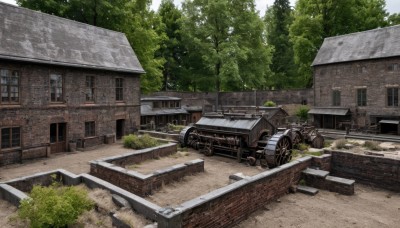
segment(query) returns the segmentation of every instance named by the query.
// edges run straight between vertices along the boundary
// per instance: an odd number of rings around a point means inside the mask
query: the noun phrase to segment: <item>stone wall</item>
[[[267,101],[274,101],[277,105],[294,104],[313,104],[313,89],[299,89],[297,90],[281,90],[261,91],[239,92],[219,92],[219,105],[226,105],[249,106],[261,106]],[[199,106],[216,106],[216,97],[217,97],[215,92],[177,92],[169,91],[167,92],[163,91],[161,92],[157,92],[148,96],[170,96],[182,98],[182,105]]]
[[[107,71],[52,66],[43,64],[36,64],[8,61],[1,61],[0,69],[16,70],[20,73],[19,104],[0,104],[0,127],[21,127],[21,147],[15,149],[13,153],[0,149],[0,165],[18,162],[26,158],[42,157],[43,153],[32,152],[29,156],[26,152],[22,157],[20,151],[44,145],[50,143],[50,123],[66,123],[66,142],[85,138],[85,121],[95,121],[95,134],[99,137],[116,134],[116,120],[125,119],[124,133],[128,134],[139,128],[140,120],[140,80],[137,75]],[[63,75],[63,102],[52,103],[50,97],[50,87],[49,76],[52,72]],[[85,98],[86,84],[86,76],[95,76],[95,101],[91,103],[86,102]],[[115,78],[124,78],[124,102],[115,102]],[[103,143],[102,139],[96,143]]]
[[[354,179],[358,182],[398,192],[400,192],[400,160],[392,159],[388,158],[371,156],[355,154],[345,152],[337,151],[330,151],[332,156],[331,171],[332,175],[346,178],[350,178]]]

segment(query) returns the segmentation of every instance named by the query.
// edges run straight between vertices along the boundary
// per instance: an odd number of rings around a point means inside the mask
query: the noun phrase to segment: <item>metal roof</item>
[[[345,116],[349,114],[350,112],[351,111],[347,108],[312,108],[308,113],[308,114],[319,115],[330,115]]]
[[[383,124],[381,123],[388,124],[393,124],[398,125],[400,122],[400,121],[396,120],[380,120],[379,123]]]
[[[51,15],[11,5],[0,2],[0,59],[23,61],[56,65],[97,69],[134,73],[145,73],[137,58],[126,37],[123,33],[113,31],[97,27]]]
[[[169,100],[174,101],[178,101],[182,99],[178,97],[161,96],[155,96],[153,97],[143,97],[142,96],[141,101],[171,101]]]
[[[391,57],[400,56],[400,25],[388,27],[339,36],[326,38],[312,64],[312,66],[335,63],[344,62]]]
[[[196,126],[200,125],[204,126],[221,127],[226,128],[241,129],[248,130],[252,130],[256,124],[263,118],[251,118],[247,119],[227,118],[220,118],[206,117],[202,117],[196,124]]]
[[[173,108],[167,109],[169,108],[157,109],[151,109],[153,108],[149,105],[141,105],[141,116],[149,116],[164,115],[168,115],[185,114],[189,114],[185,109],[179,108]]]

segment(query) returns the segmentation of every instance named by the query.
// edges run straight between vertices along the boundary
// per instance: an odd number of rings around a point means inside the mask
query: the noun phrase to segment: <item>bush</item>
[[[276,103],[272,101],[266,101],[264,104],[265,107],[275,107],[276,105]]]
[[[345,145],[347,144],[347,140],[345,139],[337,139],[339,140],[335,140],[335,148],[338,149],[342,149],[346,147]]]
[[[308,111],[310,110],[308,106],[302,105],[302,107],[301,105],[297,111],[296,110],[296,115],[300,120],[300,121],[304,122],[308,120]]]
[[[159,145],[159,142],[155,139],[151,137],[147,134],[145,134],[141,136],[140,137],[136,135],[131,134],[127,136],[125,136],[123,137],[123,141],[124,147],[134,149],[142,149],[147,148],[154,147]]]
[[[365,147],[371,150],[378,151],[382,150],[382,148],[380,147],[378,142],[374,141],[365,141],[364,147]]]
[[[65,227],[74,223],[81,214],[85,211],[87,211],[93,208],[94,204],[89,198],[86,190],[75,186],[63,187],[53,185],[48,187],[38,186],[34,186],[30,194],[30,198],[22,200],[18,212],[18,217],[24,220],[28,220],[31,227]]]

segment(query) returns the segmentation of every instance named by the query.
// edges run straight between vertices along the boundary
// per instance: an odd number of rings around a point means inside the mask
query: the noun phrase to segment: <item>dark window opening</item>
[[[91,122],[85,122],[85,137],[90,137],[95,136],[95,122],[93,121],[89,121]]]
[[[397,107],[398,105],[398,88],[388,88],[387,91],[387,105],[393,107]]]
[[[89,102],[94,102],[95,85],[95,77],[93,76],[86,76],[86,101]]]
[[[366,94],[367,90],[365,89],[358,89],[357,92],[357,105],[360,106],[366,106],[367,104],[367,99],[366,101],[367,96]]]
[[[20,131],[20,127],[15,127],[11,128],[5,128],[1,129],[1,148],[4,149],[18,147],[20,147],[21,138]]]
[[[19,72],[17,71],[11,71],[4,69],[0,69],[1,83],[1,103],[18,103],[19,101],[19,87],[20,83],[19,78]]]
[[[62,75],[56,74],[51,74],[50,77],[50,86],[51,98],[51,102],[62,102],[63,100],[63,80]]]
[[[123,99],[123,92],[124,82],[123,78],[116,78],[115,83],[116,101],[123,101],[124,97]]]

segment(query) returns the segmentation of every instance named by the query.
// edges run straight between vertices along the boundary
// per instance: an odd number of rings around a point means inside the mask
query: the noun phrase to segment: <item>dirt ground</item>
[[[263,210],[256,212],[245,221],[236,227],[314,227],[399,227],[400,221],[400,194],[356,184],[356,194],[352,196],[345,196],[321,190],[316,196],[309,196],[299,193],[287,195],[281,198],[279,203],[277,202],[267,205]],[[257,167],[249,167],[242,163],[237,163],[235,159],[231,159],[218,156],[206,157],[196,152],[191,152],[187,155],[173,155],[163,159],[154,160],[137,165],[134,169],[144,173],[197,158],[205,159],[205,172],[195,175],[186,177],[183,181],[164,186],[161,190],[147,199],[163,206],[175,205],[228,184],[230,174],[241,172],[245,175],[253,175],[265,170]],[[60,167],[76,174],[89,172],[89,167],[88,161],[132,151],[122,147],[122,142],[111,145],[107,145],[91,151],[59,154],[47,159],[42,159],[4,167],[0,167],[0,182],[40,172],[53,170]],[[0,199],[0,227],[11,227],[7,225],[8,218],[16,211],[15,207]],[[393,150],[387,150],[386,153],[394,153]]]
[[[161,206],[174,206],[212,191],[227,185],[230,183],[229,178],[230,174],[241,173],[247,176],[251,176],[266,170],[258,166],[257,167],[249,166],[245,163],[239,163],[234,159],[217,156],[208,157],[193,150],[188,150],[187,155],[180,153],[156,160],[152,160],[139,165],[135,170],[146,173],[150,170],[160,169],[160,167],[166,167],[181,163],[198,158],[203,159],[204,161],[205,172],[185,177],[181,181],[168,184],[164,186],[158,191],[147,197],[147,199]],[[191,192],[186,190],[191,189]]]
[[[239,224],[236,228],[245,228],[250,227],[254,228],[279,227],[313,228],[317,227],[335,228],[337,227],[348,228],[392,228],[399,227],[400,221],[400,194],[387,191],[362,185],[356,184],[355,195],[351,196],[347,196],[327,191],[320,190],[318,194],[314,196],[310,196],[300,193],[286,195],[279,200],[281,202],[275,202],[265,206],[264,210],[261,210],[254,213],[246,220]]]

